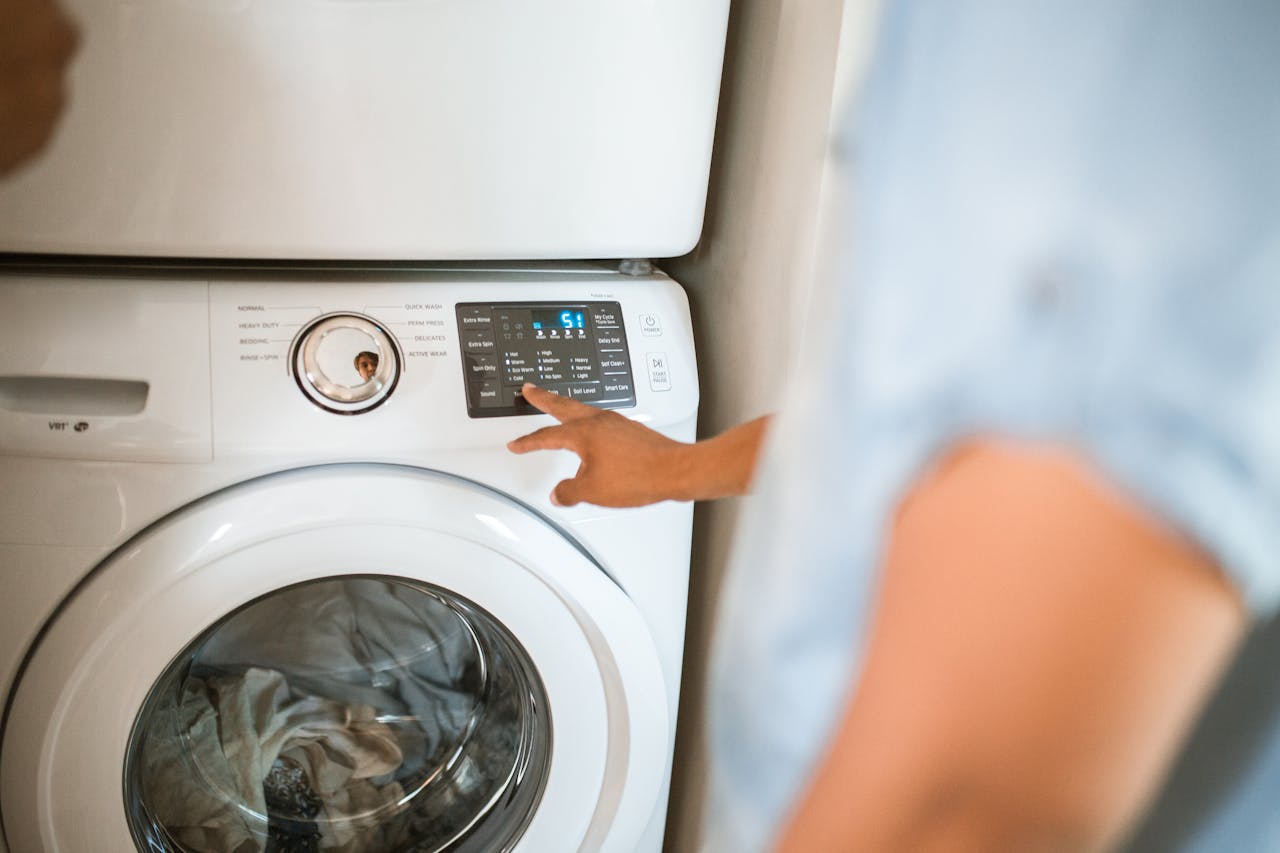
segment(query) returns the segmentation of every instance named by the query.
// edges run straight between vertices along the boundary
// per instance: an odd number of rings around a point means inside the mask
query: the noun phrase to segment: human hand
[[[64,103],[64,72],[75,51],[78,39],[75,29],[53,0],[4,0],[0,5],[0,176],[6,174],[41,150],[51,137]]]
[[[668,499],[690,499],[682,493],[685,466],[681,460],[691,446],[670,439],[614,411],[599,409],[527,383],[522,388],[523,397],[532,405],[560,422],[511,441],[507,446],[514,453],[521,454],[538,450],[565,449],[576,453],[581,461],[575,477],[559,482],[551,494],[551,503],[560,506],[571,506],[583,501],[609,507],[637,507]]]

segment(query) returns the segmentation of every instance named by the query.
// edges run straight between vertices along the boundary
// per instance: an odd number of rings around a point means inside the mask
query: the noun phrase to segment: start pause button
[[[667,357],[665,353],[648,353],[646,357],[650,389],[656,392],[671,390],[670,371]]]

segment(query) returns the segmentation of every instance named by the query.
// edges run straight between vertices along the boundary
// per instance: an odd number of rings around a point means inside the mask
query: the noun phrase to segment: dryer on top
[[[303,0],[62,0],[81,30],[81,47],[72,67],[67,111],[42,158],[0,185],[0,251],[127,256],[318,259],[564,259],[678,256],[693,248],[703,219],[729,0],[538,0],[365,0],[354,2]]]

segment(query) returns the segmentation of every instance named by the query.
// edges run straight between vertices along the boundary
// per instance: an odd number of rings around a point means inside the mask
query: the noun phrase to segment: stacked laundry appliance
[[[42,157],[0,184],[0,676],[0,852],[108,851],[602,851],[652,853],[662,846],[680,678],[692,508],[670,503],[635,511],[553,507],[547,495],[578,463],[568,452],[511,456],[506,441],[551,422],[522,400],[525,380],[633,418],[680,440],[693,439],[699,393],[688,305],[681,288],[647,262],[688,252],[701,232],[728,2],[585,3],[578,0],[63,0],[83,33],[65,117]]]

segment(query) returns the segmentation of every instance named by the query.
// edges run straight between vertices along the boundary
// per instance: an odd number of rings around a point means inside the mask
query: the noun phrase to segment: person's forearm
[[[689,445],[682,446],[672,457],[670,476],[674,492],[673,497],[679,500],[705,500],[745,494],[750,487],[771,416],[764,416],[732,428],[714,437]]]
[[[1084,456],[1062,447],[989,439],[957,447],[909,490],[889,531],[867,647],[856,687],[808,793],[800,800],[777,853],[841,853],[848,850],[1094,850],[1115,844],[1147,801],[1244,630],[1245,614],[1236,592],[1204,553],[1108,484]]]
[[[763,417],[733,428],[713,438],[687,445],[612,410],[601,410],[528,383],[521,389],[526,401],[560,422],[512,440],[507,446],[515,454],[547,450],[569,450],[582,460],[576,475],[557,484],[549,498],[557,506],[573,506],[581,501],[611,507],[639,507],[666,500],[701,500],[743,494],[749,488],[769,418]]]

